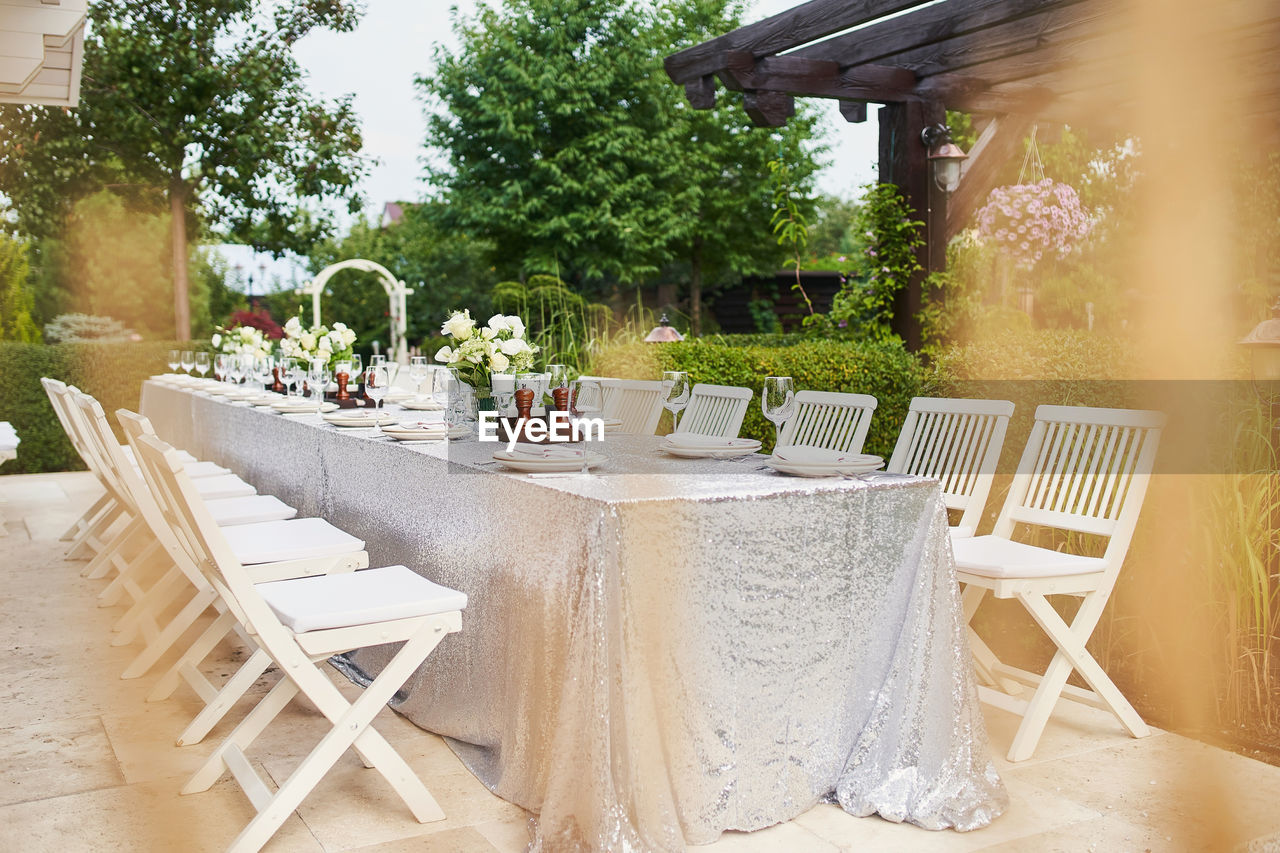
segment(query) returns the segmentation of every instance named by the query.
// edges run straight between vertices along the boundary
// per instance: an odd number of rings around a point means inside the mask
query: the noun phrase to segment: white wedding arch
[[[321,324],[320,298],[325,287],[334,274],[347,269],[353,269],[378,275],[389,299],[390,309],[390,339],[387,349],[387,354],[402,365],[408,363],[406,336],[407,329],[406,310],[406,297],[414,291],[406,287],[404,282],[396,279],[386,268],[375,262],[364,259],[352,259],[330,265],[324,269],[307,285],[298,292],[311,294],[313,303],[313,325]]]

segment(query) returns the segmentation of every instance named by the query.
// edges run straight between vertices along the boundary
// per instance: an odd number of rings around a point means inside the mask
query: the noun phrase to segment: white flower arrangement
[[[353,353],[353,346],[357,338],[355,332],[341,322],[334,323],[332,330],[323,325],[315,326],[309,329],[303,327],[299,318],[295,316],[288,321],[283,328],[284,336],[281,340],[281,352],[285,357],[303,359],[309,362],[323,361],[330,365],[343,361],[349,361]]]
[[[270,354],[272,345],[261,330],[254,327],[241,325],[230,329],[218,327],[210,342],[214,351],[221,354],[250,356],[256,358],[263,358]]]
[[[487,393],[490,388],[493,374],[528,372],[532,369],[535,355],[540,349],[523,338],[527,327],[518,316],[495,314],[484,327],[478,329],[468,310],[452,312],[441,328],[441,334],[452,339],[452,345],[443,346],[435,355],[435,360],[458,370],[460,377],[482,393]]]

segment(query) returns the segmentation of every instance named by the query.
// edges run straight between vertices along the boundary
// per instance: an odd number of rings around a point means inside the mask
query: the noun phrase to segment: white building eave
[[[20,103],[75,107],[79,100],[84,32],[88,0],[0,0],[0,103]]]

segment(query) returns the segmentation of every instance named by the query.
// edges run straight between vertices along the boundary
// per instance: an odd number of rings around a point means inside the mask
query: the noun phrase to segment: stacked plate
[[[427,398],[412,398],[399,401],[399,405],[406,409],[418,411],[442,411],[444,407],[433,399]]]
[[[432,441],[434,442],[443,441],[450,437],[450,430],[444,422],[436,421],[434,422],[418,422],[398,423],[382,427],[383,433],[399,441],[410,442]]]
[[[812,477],[827,477],[862,474],[882,469],[884,462],[881,457],[867,454],[854,454],[814,447],[790,446],[776,449],[773,455],[766,461],[766,465],[778,472],[795,476]]]
[[[532,473],[574,472],[582,470],[584,459],[588,468],[595,467],[605,460],[603,455],[590,451],[554,446],[528,445],[518,445],[511,451],[502,450],[494,453],[493,458],[505,467],[519,472]]]
[[[758,440],[743,438],[729,438],[691,433],[674,433],[665,437],[659,446],[665,453],[684,458],[704,458],[731,459],[755,453],[760,450],[762,444]]]
[[[412,399],[413,395],[411,392],[403,389],[393,388],[388,391],[384,398],[384,402],[400,402],[406,400]]]
[[[270,407],[273,410],[285,414],[308,413],[316,413],[316,403],[301,399],[293,398],[273,402]],[[325,401],[320,408],[320,412],[332,412],[338,408],[337,404]]]
[[[397,420],[390,415],[383,412],[364,410],[340,410],[323,416],[323,421],[339,427],[368,428],[385,426],[397,424]]]

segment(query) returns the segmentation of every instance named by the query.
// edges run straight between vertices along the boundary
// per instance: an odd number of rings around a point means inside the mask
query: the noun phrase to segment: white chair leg
[[[177,740],[177,746],[185,746],[199,743],[225,716],[272,664],[271,658],[265,651],[258,649],[232,676],[179,736]]]
[[[197,592],[191,599],[143,650],[130,664],[122,674],[121,678],[130,679],[139,677],[147,672],[195,622],[213,603],[217,596],[215,590],[209,589]]]
[[[111,628],[118,635],[111,643],[116,646],[128,644],[136,638],[139,624],[145,620],[154,625],[157,617],[176,599],[180,591],[190,585],[176,567],[171,569],[158,580],[136,601],[129,608]]]
[[[1081,605],[1082,613],[1089,606],[1090,613],[1086,617],[1086,624],[1076,625],[1081,621],[1079,612],[1070,627],[1066,623],[1043,595],[1021,595],[1020,599],[1036,621],[1054,641],[1060,653],[1091,687],[1096,695],[1101,698],[1132,737],[1145,737],[1151,733],[1149,728],[1101,667],[1087,650],[1085,643],[1097,621],[1090,606],[1095,599],[1090,595]]]
[[[103,494],[59,537],[59,541],[72,541],[78,538],[91,524],[94,517],[106,507],[111,499],[110,495]]]
[[[131,518],[123,529],[107,538],[82,572],[82,576],[91,579],[103,578],[116,564],[114,560],[120,556],[122,546],[137,534],[141,521],[136,518]]]
[[[229,612],[224,612],[219,615],[152,687],[145,700],[149,702],[160,701],[169,697],[182,681],[188,666],[194,667],[206,658],[212,651],[232,630],[235,623],[234,616]]]
[[[81,559],[90,558],[101,551],[105,547],[101,537],[123,513],[123,509],[113,499],[111,505],[93,521],[73,544],[66,554],[66,559]]]
[[[298,692],[299,688],[292,678],[286,677],[281,679],[228,736],[184,786],[180,793],[186,795],[206,791],[220,778],[228,768],[223,756],[231,749],[243,750],[252,743]]]
[[[134,593],[142,588],[145,576],[152,567],[161,549],[158,541],[150,538],[148,532],[140,528],[132,538],[146,543],[133,558],[125,559],[119,551],[111,558],[111,563],[117,567],[118,575],[110,584],[99,593],[98,607],[109,607],[118,603],[123,593],[128,591],[135,602],[141,597],[142,593]]]

